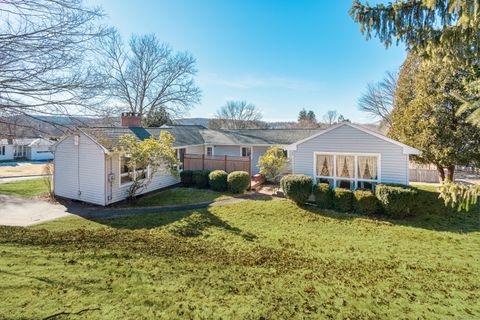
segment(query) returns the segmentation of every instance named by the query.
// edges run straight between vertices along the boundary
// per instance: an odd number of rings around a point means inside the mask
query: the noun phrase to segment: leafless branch
[[[118,32],[114,31],[106,38],[102,42],[104,58],[100,63],[99,68],[108,81],[108,98],[122,110],[126,110],[137,113],[144,117],[152,117],[161,110],[168,113],[170,119],[184,115],[192,106],[200,101],[201,91],[196,85],[193,79],[197,72],[195,59],[189,53],[183,52],[174,53],[168,44],[159,42],[155,35],[132,36],[127,47],[123,42]]]
[[[380,119],[383,125],[390,126],[391,122],[390,112],[392,110],[395,98],[395,92],[397,85],[398,74],[394,72],[387,72],[382,80],[377,83],[368,85],[366,91],[358,101],[359,109],[371,115],[372,117]]]
[[[245,101],[229,101],[217,111],[215,115],[215,119],[209,122],[209,127],[220,129],[234,129],[257,128],[262,127],[262,114],[256,107],[256,106]]]
[[[0,18],[2,22],[0,26],[0,116],[3,123],[11,121],[18,115],[30,117],[59,126],[55,121],[41,116],[52,115],[70,116],[84,112],[96,113],[98,100],[96,98],[101,87],[101,80],[91,65],[94,39],[105,36],[109,31],[98,24],[104,13],[98,8],[85,7],[83,0],[6,0],[0,6]]]

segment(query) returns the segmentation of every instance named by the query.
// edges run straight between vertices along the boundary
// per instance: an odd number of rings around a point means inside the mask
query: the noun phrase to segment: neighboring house
[[[211,130],[201,126],[171,126],[159,128],[141,128],[139,119],[129,113],[122,116],[122,127],[100,127],[80,128],[77,133],[65,137],[54,146],[55,155],[54,192],[59,196],[101,205],[106,205],[123,200],[128,196],[128,189],[133,173],[129,173],[125,163],[128,157],[113,150],[123,134],[135,134],[140,141],[150,136],[158,137],[161,130],[170,132],[176,139],[174,146],[181,162],[186,154],[201,154],[205,157],[216,156],[238,156],[250,157],[252,175],[258,172],[257,161],[270,146],[276,145],[285,149],[290,161],[290,172],[312,176],[316,182],[323,181],[328,182],[333,186],[352,188],[373,188],[375,184],[382,182],[386,183],[409,184],[409,154],[420,154],[420,151],[360,126],[345,122],[326,129],[256,129],[234,130]],[[178,183],[178,178],[166,173],[157,172],[144,192],[148,192]]]
[[[54,145],[53,141],[42,138],[8,138],[6,139],[0,139],[0,161],[23,160],[53,160],[53,153],[50,148]]]

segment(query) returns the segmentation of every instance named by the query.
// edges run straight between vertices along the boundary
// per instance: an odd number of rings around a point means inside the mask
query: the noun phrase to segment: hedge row
[[[310,176],[293,174],[284,176],[281,181],[281,186],[286,197],[300,204],[306,202],[312,193],[318,206],[325,209],[333,209],[343,212],[354,212],[364,214],[376,214],[381,213],[394,218],[403,218],[411,215],[415,212],[421,212],[417,198],[417,189],[406,186],[378,184],[373,193],[371,190],[359,189],[353,191],[349,189],[339,188],[332,189],[328,183],[318,183],[312,187],[312,179]]]
[[[219,191],[230,191],[234,193],[243,193],[250,187],[250,177],[248,172],[242,171],[236,171],[229,174],[222,170],[216,170],[212,171],[206,170],[185,170],[180,173],[180,178],[183,185],[187,187],[208,188],[209,186],[212,190]]]

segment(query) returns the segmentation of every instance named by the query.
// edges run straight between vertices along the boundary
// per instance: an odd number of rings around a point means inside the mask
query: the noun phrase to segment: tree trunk
[[[440,179],[442,183],[445,179],[445,174],[443,166],[439,165],[436,165],[438,173],[439,173]]]
[[[447,177],[450,182],[453,182],[454,181],[454,177],[455,167],[454,165],[449,165],[447,169],[448,170],[448,174]]]

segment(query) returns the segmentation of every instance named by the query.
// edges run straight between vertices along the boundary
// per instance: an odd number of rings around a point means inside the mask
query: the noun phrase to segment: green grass
[[[92,319],[158,318],[233,319],[375,318],[380,319],[434,319],[443,318],[472,319],[480,317],[480,223],[478,212],[465,217],[428,214],[405,220],[384,220],[320,210],[313,207],[299,207],[286,199],[248,201],[198,210],[182,211],[89,221],[78,217],[61,219],[27,229],[0,226],[0,295],[2,299],[0,319],[42,318],[61,312],[68,313],[59,319],[87,318]]]
[[[36,178],[38,179],[21,180],[13,182],[3,183],[0,184],[0,194],[29,198],[42,195],[48,193],[48,188],[44,178]]]
[[[222,193],[216,192],[206,189],[182,188],[173,188],[139,198],[132,206],[164,206],[181,205],[227,199],[232,197],[232,195],[227,193]]]

